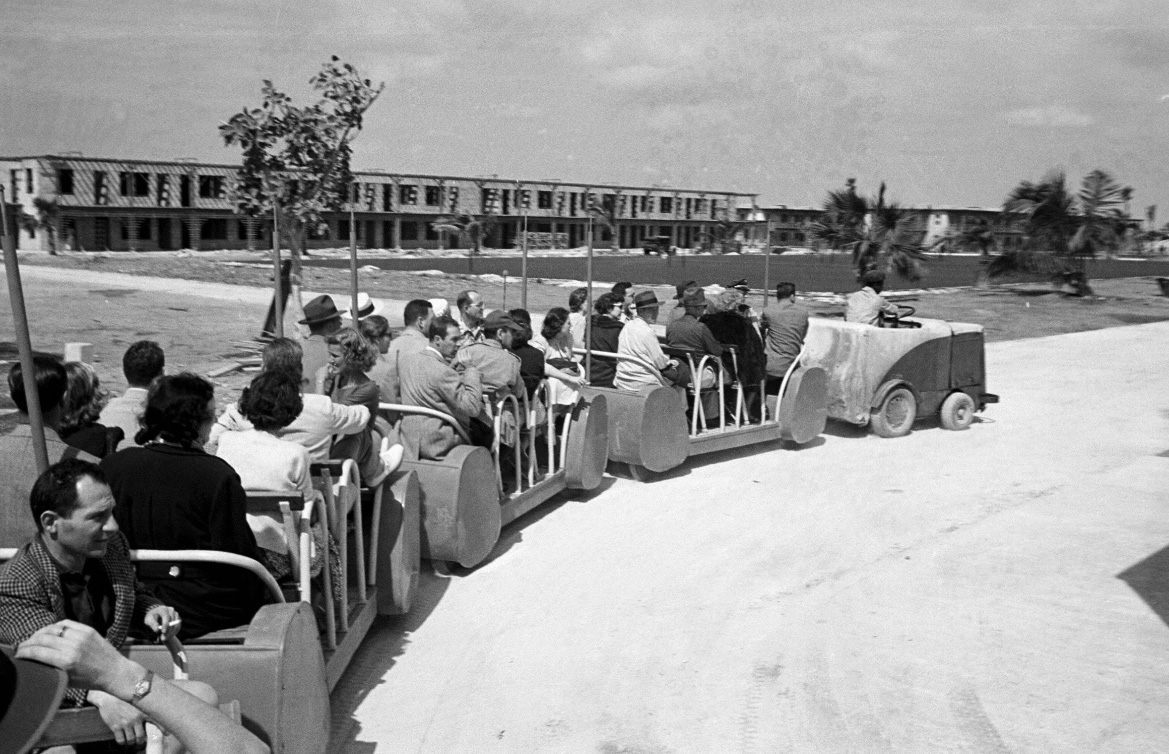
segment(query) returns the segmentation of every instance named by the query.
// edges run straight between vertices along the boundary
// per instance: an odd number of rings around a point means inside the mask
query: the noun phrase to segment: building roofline
[[[530,186],[558,186],[620,191],[626,191],[703,194],[732,197],[756,198],[759,193],[706,189],[694,189],[670,187],[654,187],[544,179],[538,180],[476,176],[465,176],[399,172],[380,170],[352,169],[353,175],[365,175],[419,179],[497,182]],[[100,157],[63,154],[45,154],[9,157],[0,157],[0,161],[16,161],[40,159],[47,160],[64,160],[86,162],[97,162],[168,166],[203,167],[236,170],[240,168],[239,164],[203,162],[192,159],[153,160],[149,159]]]

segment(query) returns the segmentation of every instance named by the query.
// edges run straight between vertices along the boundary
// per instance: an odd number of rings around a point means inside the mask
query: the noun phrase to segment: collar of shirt
[[[40,541],[40,546],[42,547],[50,561],[56,569],[60,577],[72,576],[75,577],[81,577],[83,571],[72,570],[62,563],[55,557],[45,541],[42,533],[38,533],[37,536]]]

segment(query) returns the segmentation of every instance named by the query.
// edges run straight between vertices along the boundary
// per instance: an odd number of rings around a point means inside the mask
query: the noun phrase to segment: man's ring
[[[66,632],[67,626],[63,624],[58,627],[57,633],[58,637],[63,638]]]

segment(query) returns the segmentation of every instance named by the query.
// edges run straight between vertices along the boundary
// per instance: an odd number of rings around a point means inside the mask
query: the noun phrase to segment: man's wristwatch
[[[155,673],[151,670],[147,670],[145,675],[133,688],[132,696],[129,701],[131,705],[136,705],[146,696],[151,692]]]

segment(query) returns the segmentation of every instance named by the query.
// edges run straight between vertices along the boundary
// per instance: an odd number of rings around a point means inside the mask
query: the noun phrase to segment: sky
[[[223,146],[216,126],[242,108],[259,104],[261,80],[269,79],[300,103],[311,97],[307,79],[333,54],[386,85],[354,146],[354,168],[757,192],[763,205],[820,206],[826,192],[853,176],[866,194],[887,183],[889,197],[911,205],[999,206],[1014,184],[1062,168],[1073,184],[1098,167],[1134,189],[1133,215],[1161,204],[1159,225],[1169,217],[1169,3],[1164,0],[613,0],[5,0],[0,16],[0,154],[10,156],[79,151],[89,156],[238,162],[238,151]]]

